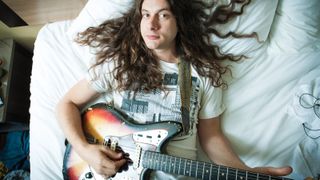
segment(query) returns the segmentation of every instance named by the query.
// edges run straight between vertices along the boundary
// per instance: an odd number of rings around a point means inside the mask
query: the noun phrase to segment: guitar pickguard
[[[132,180],[139,179],[144,170],[140,163],[142,154],[142,152],[148,150],[152,151],[156,151],[158,146],[167,138],[168,132],[162,129],[152,129],[154,130],[139,131],[128,135],[122,136],[112,136],[112,135],[104,137],[104,144],[110,148],[115,151],[122,151],[128,154],[128,159],[131,163],[129,165],[127,170],[124,169],[125,173],[119,173],[114,177],[108,179],[128,179]],[[89,179],[104,180],[104,177],[95,172],[94,170],[88,166],[81,174],[79,179],[84,180]]]

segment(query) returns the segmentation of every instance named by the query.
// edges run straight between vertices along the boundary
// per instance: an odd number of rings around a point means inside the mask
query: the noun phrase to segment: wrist
[[[83,152],[88,149],[89,144],[90,145],[86,140],[80,139],[79,140],[74,142],[72,145],[73,147],[77,152],[81,154]]]

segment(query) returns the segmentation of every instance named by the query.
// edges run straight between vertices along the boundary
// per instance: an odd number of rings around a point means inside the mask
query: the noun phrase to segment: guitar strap
[[[182,121],[183,131],[181,135],[185,135],[188,134],[190,127],[190,100],[192,88],[191,68],[190,62],[185,61],[185,60],[180,58],[179,61],[178,65],[179,69],[178,76],[178,80],[180,92],[181,104],[181,109]]]

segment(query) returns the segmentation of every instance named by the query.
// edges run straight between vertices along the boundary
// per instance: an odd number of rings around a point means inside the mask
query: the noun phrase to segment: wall
[[[33,52],[34,42],[38,32],[41,28],[43,25],[26,26],[10,28],[5,25],[1,20],[0,23],[0,39],[8,38],[12,38],[17,42],[23,46]]]

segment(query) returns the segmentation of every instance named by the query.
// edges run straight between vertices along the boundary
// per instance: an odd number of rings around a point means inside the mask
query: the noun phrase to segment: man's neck
[[[155,53],[160,60],[170,63],[178,63],[178,58],[175,52],[167,51],[166,52],[162,51],[163,52],[159,51],[156,51]]]

